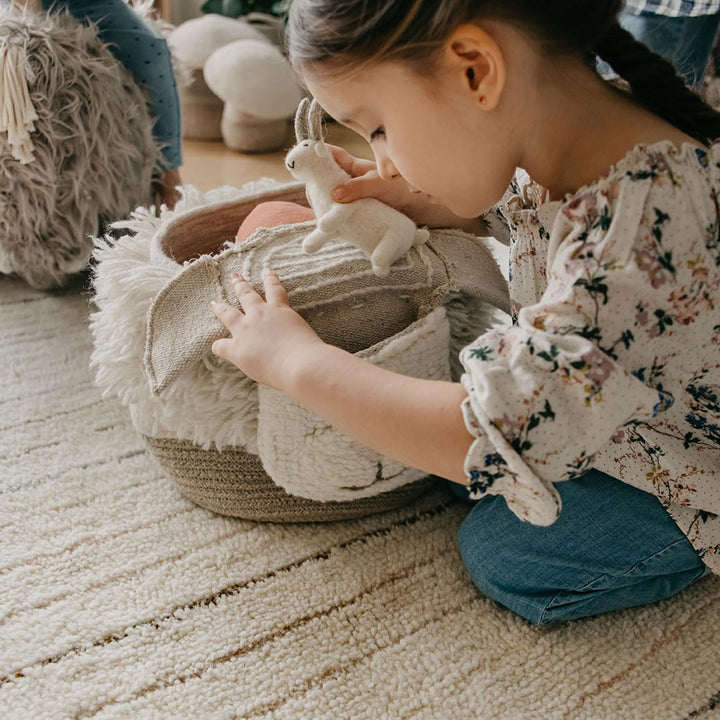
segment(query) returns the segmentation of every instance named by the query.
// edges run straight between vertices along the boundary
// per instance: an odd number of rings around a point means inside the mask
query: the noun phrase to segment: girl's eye
[[[383,128],[379,128],[372,132],[370,136],[370,140],[371,142],[375,140],[379,137],[384,135],[385,133],[384,129]]]

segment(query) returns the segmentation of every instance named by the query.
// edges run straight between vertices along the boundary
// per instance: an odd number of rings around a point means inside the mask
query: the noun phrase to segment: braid
[[[649,50],[616,22],[596,44],[595,51],[598,56],[607,62],[630,87],[633,96],[647,108],[701,143],[708,145],[720,137],[720,114],[703,101],[701,97],[687,87],[670,62]]]

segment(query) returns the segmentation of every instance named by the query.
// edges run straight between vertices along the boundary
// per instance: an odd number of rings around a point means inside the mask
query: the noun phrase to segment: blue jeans
[[[621,25],[630,32],[641,42],[658,54],[669,60],[688,85],[695,88],[699,87],[705,73],[713,47],[714,39],[720,24],[720,13],[694,17],[668,17],[644,10],[639,16],[623,10],[620,17]]]
[[[148,91],[155,120],[152,134],[162,147],[165,169],[179,168],[183,163],[180,103],[169,51],[165,40],[155,34],[139,16],[121,0],[43,0],[44,9],[68,10],[77,20],[86,24],[93,23],[97,25],[99,39],[108,45],[109,49],[115,56],[132,74],[136,82]]]
[[[675,595],[705,573],[705,566],[691,544],[655,496],[632,487],[598,471],[592,470],[581,477],[555,485],[564,503],[559,520],[549,527],[538,527],[519,520],[508,508],[502,496],[487,496],[476,503],[459,529],[458,539],[461,556],[475,585],[485,594],[536,625],[572,620],[618,609],[644,605]],[[466,488],[455,484],[453,488],[457,495],[467,497]]]

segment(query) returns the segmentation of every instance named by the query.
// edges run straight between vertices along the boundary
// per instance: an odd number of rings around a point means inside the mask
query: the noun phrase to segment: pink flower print
[[[584,220],[588,221],[593,219],[597,214],[597,198],[593,192],[585,192],[576,196],[562,207],[562,212],[567,218],[573,222],[578,222]]]
[[[619,195],[619,182],[605,178],[598,183],[599,192],[607,199],[608,203],[613,203]]]
[[[585,377],[589,380],[598,388],[602,387],[613,371],[613,364],[606,354],[598,349],[592,349],[581,357],[586,364]]]
[[[696,319],[699,313],[698,304],[691,298],[688,290],[684,287],[673,290],[669,299],[674,311],[673,316],[674,321],[682,325],[688,325]]]
[[[658,177],[653,179],[656,181],[664,179],[664,175],[668,175],[672,178],[672,174],[670,166],[667,159],[663,153],[648,153],[647,158],[649,167],[658,171]]]
[[[648,324],[649,318],[646,305],[645,307],[642,303],[638,303],[636,307],[637,311],[635,317],[636,324],[641,326],[645,326]]]
[[[635,250],[635,261],[639,270],[646,274],[650,283],[653,288],[658,288],[667,282],[667,277],[662,267],[658,261],[656,252],[654,247],[646,246]]]
[[[492,422],[505,437],[508,438],[519,437],[520,431],[518,423],[509,417],[506,412],[502,417],[493,419]]]

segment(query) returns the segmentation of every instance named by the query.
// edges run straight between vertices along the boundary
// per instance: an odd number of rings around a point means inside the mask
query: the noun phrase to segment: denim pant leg
[[[671,61],[676,70],[691,87],[698,88],[704,76],[712,52],[714,41],[720,22],[720,11],[710,15],[691,17],[669,17],[646,11],[638,15],[623,11],[620,17],[621,24],[639,40],[653,51]]]
[[[460,553],[474,583],[482,592],[536,625],[541,625],[595,615],[603,612],[647,604],[674,595],[705,573],[705,566],[686,537],[680,530],[656,497],[632,487],[594,469],[578,479],[556,484],[564,504],[560,518],[550,527],[538,527],[521,521],[509,510],[503,498],[490,495],[476,503],[460,527],[458,538]]]
[[[182,139],[180,103],[170,53],[165,40],[160,37],[122,0],[43,0],[44,7],[61,11],[67,9],[78,21],[97,24],[99,37],[116,57],[132,74],[137,83],[147,89],[155,118],[152,134],[163,149],[164,163],[166,170],[182,166]]]

